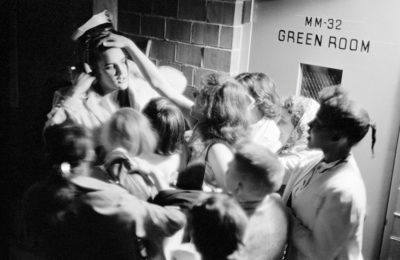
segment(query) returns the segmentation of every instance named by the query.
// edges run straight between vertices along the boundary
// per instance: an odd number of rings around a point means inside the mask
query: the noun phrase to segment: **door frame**
[[[395,159],[393,165],[393,169],[391,179],[390,189],[387,201],[386,217],[383,235],[381,245],[379,257],[381,259],[388,259],[389,255],[390,245],[390,237],[392,233],[394,222],[394,214],[396,210],[396,204],[400,203],[400,202],[396,201],[400,198],[400,126],[398,132],[397,144],[395,154]]]

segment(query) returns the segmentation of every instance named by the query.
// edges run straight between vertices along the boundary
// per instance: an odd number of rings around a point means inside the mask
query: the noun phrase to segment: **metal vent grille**
[[[301,95],[312,98],[318,101],[318,95],[319,91],[325,87],[336,85],[341,85],[342,75],[343,71],[338,69],[324,67],[306,64],[300,64],[301,74],[301,92],[300,90]]]

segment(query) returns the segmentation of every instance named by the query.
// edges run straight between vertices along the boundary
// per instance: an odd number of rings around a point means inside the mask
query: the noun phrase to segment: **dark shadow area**
[[[10,246],[3,246],[0,253],[1,259],[22,259],[18,241],[18,228],[20,199],[27,188],[42,177],[44,168],[43,159],[42,129],[46,119],[46,114],[50,111],[53,93],[57,89],[67,84],[66,68],[77,62],[76,47],[70,38],[74,29],[91,16],[92,8],[92,1],[88,0],[55,1],[49,0],[33,1],[29,0],[5,1],[1,2],[2,29],[6,36],[1,38],[2,54],[1,64],[5,69],[5,80],[1,89],[1,107],[2,115],[0,120],[1,128],[2,158],[6,161],[2,168],[1,211],[6,212],[1,230],[1,244]],[[11,245],[13,256],[8,252]]]

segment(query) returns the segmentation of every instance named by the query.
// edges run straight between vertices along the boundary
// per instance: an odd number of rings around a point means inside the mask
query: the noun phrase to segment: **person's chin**
[[[312,143],[310,138],[307,139],[308,143],[307,141],[307,147],[310,149],[314,149],[314,147]]]
[[[118,84],[117,85],[118,89],[122,90],[126,90],[128,87],[128,83],[120,83]]]

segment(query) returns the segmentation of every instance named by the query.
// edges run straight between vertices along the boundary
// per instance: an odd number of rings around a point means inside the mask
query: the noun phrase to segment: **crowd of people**
[[[196,259],[211,260],[236,259],[362,259],[362,238],[366,207],[365,186],[351,150],[372,129],[372,150],[375,142],[375,128],[365,110],[356,104],[341,86],[326,87],[322,90],[317,101],[309,97],[297,96],[281,98],[272,79],[264,73],[245,72],[233,77],[218,72],[206,75],[190,99],[182,94],[187,82],[181,72],[169,67],[159,68],[128,38],[114,31],[106,12],[93,16],[74,36],[85,51],[83,65],[75,68],[70,86],[56,92],[53,105],[43,132],[48,170],[47,178],[32,186],[24,197],[24,224],[26,236],[36,254],[45,259],[169,259],[173,260]]]

